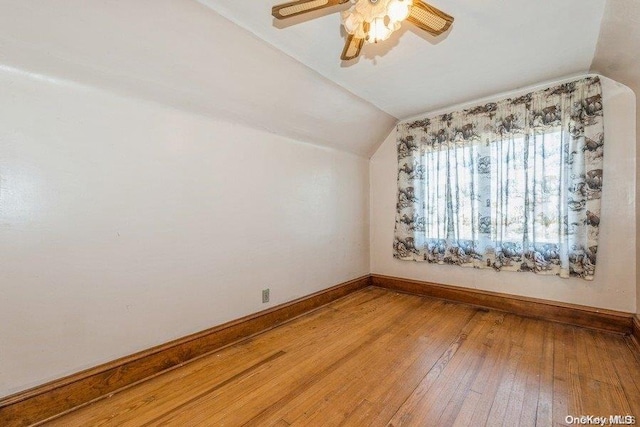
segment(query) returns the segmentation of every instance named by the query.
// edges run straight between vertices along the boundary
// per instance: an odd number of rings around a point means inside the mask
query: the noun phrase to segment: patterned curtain
[[[397,131],[398,173],[398,195],[394,247],[394,258],[499,270],[521,271],[577,277],[592,280],[595,271],[600,214],[604,136],[603,127],[601,85],[598,77],[589,77],[551,88],[453,113],[400,124]]]

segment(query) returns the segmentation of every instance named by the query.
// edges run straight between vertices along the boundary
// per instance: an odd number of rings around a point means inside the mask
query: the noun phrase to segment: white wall
[[[633,90],[636,94],[640,94],[640,57],[637,53],[637,47],[640,43],[640,3],[636,0],[607,0],[602,20],[596,52],[591,65],[591,70],[614,79],[626,85]],[[640,97],[636,96],[636,212],[640,212]],[[640,262],[636,267],[637,294],[637,312],[640,316]],[[640,215],[636,214],[636,251],[640,255]]]
[[[303,143],[257,130],[71,84],[0,68],[0,295],[0,397],[84,369],[367,274],[369,270],[368,159],[327,148]],[[271,304],[261,304],[261,288],[271,287]]]
[[[632,312],[636,311],[635,177],[635,96],[630,89],[602,76],[605,120],[604,182],[597,269],[594,281],[590,282],[575,278],[564,279],[554,276],[540,276],[528,273],[500,272],[397,260],[392,257],[392,250],[397,184],[396,135],[392,132],[371,159],[370,168],[371,203],[371,269],[372,273],[545,299]]]

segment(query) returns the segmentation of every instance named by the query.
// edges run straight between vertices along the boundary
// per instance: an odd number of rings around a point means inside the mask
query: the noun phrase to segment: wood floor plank
[[[347,403],[354,399],[366,399],[371,397],[369,393],[365,395],[359,392],[365,389],[368,393],[371,386],[367,384],[367,379],[373,375],[378,376],[378,371],[386,369],[380,364],[394,358],[379,357],[384,354],[401,352],[403,348],[402,344],[411,340],[404,339],[400,342],[393,343],[398,334],[404,335],[414,332],[421,319],[415,314],[419,312],[432,312],[443,303],[423,302],[424,306],[415,312],[401,324],[389,325],[387,330],[367,348],[364,348],[347,363],[329,374],[325,381],[315,384],[297,396],[283,409],[286,413],[285,418],[293,425],[310,423],[319,416],[324,418],[328,406],[331,408],[329,418],[333,417],[336,423],[349,414],[351,404],[341,408],[345,395],[349,396]],[[330,385],[341,381],[345,387],[336,388]],[[318,400],[318,404],[308,406],[313,400]],[[263,419],[257,418],[251,421],[260,423]],[[324,398],[318,399],[318,395]]]
[[[322,382],[316,382],[287,401],[283,399],[250,421],[249,425],[268,425],[270,421],[269,416],[281,416],[293,425],[304,423],[312,423],[317,416],[335,419],[337,425],[349,414],[353,407],[351,401],[361,399],[370,400],[375,386],[371,381],[390,370],[390,364],[405,352],[408,345],[418,341],[419,335],[424,330],[419,326],[425,322],[420,314],[436,315],[444,303],[440,301],[422,300],[422,305],[408,313],[404,321],[388,324],[385,331],[367,347],[363,347],[341,366],[327,373]],[[344,387],[335,387],[335,383],[343,383]],[[343,402],[348,404],[344,407],[340,407]]]
[[[523,318],[511,315],[506,315],[503,324],[503,328],[501,336],[495,341],[491,351],[484,363],[480,368],[480,372],[471,387],[472,391],[480,393],[480,397],[472,412],[469,408],[462,408],[460,412],[470,412],[465,418],[470,417],[471,422],[463,424],[457,420],[455,424],[460,425],[485,425],[493,407],[493,403],[499,390],[505,375],[508,375],[509,370],[504,368],[511,362],[517,362],[517,359],[512,356],[518,356],[519,349],[516,345],[517,352],[514,353],[514,343],[513,336],[515,331],[522,327]]]
[[[330,340],[326,340],[318,345],[315,352],[304,358],[295,352],[289,353],[282,359],[280,364],[269,369],[256,371],[256,375],[239,384],[230,384],[219,392],[206,397],[177,413],[173,412],[155,421],[160,425],[183,425],[188,422],[210,425],[241,425],[249,421],[255,412],[264,407],[274,405],[280,399],[288,399],[318,381],[353,357],[362,348],[374,342],[385,329],[388,322],[401,322],[422,302],[404,295],[392,295],[386,304],[377,308],[378,316],[352,330],[353,336],[336,332]]]
[[[435,366],[439,365],[439,361],[451,346],[451,337],[455,337],[475,314],[475,310],[466,309],[461,315],[457,313],[458,308],[454,306],[445,310],[446,316],[446,321],[440,321],[435,317],[431,325],[424,328],[425,334],[416,340],[414,348],[409,350],[398,362],[394,364],[394,368],[389,372],[392,378],[398,378],[394,383],[378,381],[369,400],[376,403],[376,410],[368,421],[368,425],[386,425],[397,409],[414,391],[426,376]],[[456,322],[451,321],[457,318]]]
[[[469,342],[468,353],[459,352],[460,366],[465,367],[466,372],[455,388],[449,387],[453,392],[444,410],[439,417],[437,421],[440,425],[453,425],[462,409],[467,396],[473,392],[472,388],[480,372],[488,357],[490,357],[492,349],[498,336],[504,333],[504,313],[490,313],[498,316],[489,318],[489,322],[492,322],[491,327],[483,340],[478,340],[476,345],[475,340]],[[453,378],[449,374],[446,379]],[[451,365],[449,369],[454,368]]]
[[[570,401],[573,399],[570,393],[568,369],[566,361],[565,352],[567,347],[568,333],[572,328],[564,325],[554,324],[553,331],[553,355],[554,359],[553,394],[554,397],[552,413],[553,425],[566,426],[565,419],[567,415],[575,415],[574,411],[570,411]]]
[[[518,374],[518,394],[510,396],[510,407],[508,410],[508,415],[503,424],[508,425],[535,426],[540,388],[541,375],[543,363],[541,357],[544,347],[544,322],[536,320],[531,320],[532,328],[528,331],[528,335],[525,339],[524,344],[524,356]]]
[[[463,427],[472,425],[472,418],[474,414],[476,409],[480,403],[483,394],[477,392],[472,389],[468,389],[466,394],[462,405],[452,425],[455,427]]]
[[[242,366],[253,364],[273,350],[274,345],[286,351],[294,348],[301,351],[328,338],[328,329],[343,333],[347,319],[352,319],[354,312],[358,313],[357,322],[350,322],[353,327],[363,324],[380,313],[373,308],[378,306],[376,299],[384,294],[374,288],[369,292],[360,293],[350,298],[355,307],[345,312],[341,309],[343,301],[339,301],[334,305],[276,329],[255,339],[250,339],[192,363],[184,371],[176,370],[137,386],[135,393],[119,394],[110,399],[108,406],[111,410],[100,419],[100,410],[86,408],[76,412],[78,425],[139,425],[146,420],[147,415],[153,419],[159,413],[168,412],[188,399],[188,395],[182,390],[187,388],[193,393],[197,393],[236,374]],[[313,324],[313,319],[328,326],[327,329],[319,329]],[[100,407],[102,403],[98,402],[94,407]],[[57,425],[55,420],[51,425]]]
[[[349,412],[351,398],[357,399],[361,397],[378,404],[377,398],[389,384],[379,381],[380,375],[392,375],[400,382],[404,382],[404,378],[400,377],[393,365],[403,365],[395,361],[417,351],[416,346],[423,345],[423,352],[428,352],[430,345],[425,343],[421,333],[426,329],[419,326],[425,322],[421,312],[416,312],[414,316],[401,325],[395,325],[389,329],[385,335],[370,348],[364,350],[362,357],[354,359],[350,365],[346,365],[339,371],[335,372],[336,378],[332,379],[327,379],[329,383],[342,380],[349,385],[339,391],[313,412],[307,411],[291,425],[318,425],[327,422],[331,423],[332,419],[327,419],[327,412],[332,413],[338,424],[342,415]],[[456,324],[457,329],[463,325],[459,323],[460,316],[449,318],[442,317],[439,322],[432,323],[446,329],[450,323]],[[437,318],[436,314],[429,314],[430,319]],[[471,316],[474,310],[466,308]],[[371,424],[371,420],[367,420],[367,425]],[[445,303],[439,302],[440,307]]]
[[[523,342],[526,334],[524,332],[529,324],[529,320],[522,320],[521,326],[516,329],[517,333],[511,332],[511,346],[509,358],[498,388],[495,395],[486,423],[488,425],[502,425],[507,415],[507,411],[512,390],[517,380],[516,378],[524,352],[523,347]]]
[[[621,387],[624,391],[631,409],[631,414],[640,414],[640,360],[624,346],[619,344],[618,340],[614,340],[612,336],[606,335],[602,336],[598,335],[597,339],[605,343],[606,349],[605,357],[611,364],[620,382]]]
[[[553,421],[552,415],[553,405],[553,395],[554,367],[553,360],[554,356],[553,335],[553,324],[549,322],[545,322],[543,337],[543,346],[540,363],[540,378],[538,399],[536,408],[535,423],[536,427],[543,427],[552,425]]]
[[[640,415],[640,359],[622,336],[528,318],[470,306],[375,288],[366,288],[270,330],[215,352],[45,423],[52,426],[236,425],[315,426],[454,425],[458,426],[509,425],[566,425],[566,415]]]
[[[390,421],[389,425],[435,425],[453,398],[461,383],[463,388],[472,382],[477,372],[473,367],[483,359],[487,346],[483,344],[490,340],[498,319],[502,319],[503,313],[479,311],[461,331],[433,368],[428,372],[424,379],[394,415]],[[446,376],[446,381],[441,380]]]
[[[300,414],[295,409],[304,408],[302,414],[312,414],[317,411],[323,412],[322,406],[338,398],[344,390],[353,387],[357,379],[367,375],[366,370],[374,366],[380,351],[388,347],[394,335],[391,331],[400,324],[401,329],[411,331],[416,329],[415,312],[419,312],[426,302],[420,300],[420,306],[406,312],[401,321],[384,325],[384,330],[374,334],[366,345],[357,347],[340,364],[336,364],[328,369],[316,374],[317,379],[322,377],[322,381],[315,381],[307,382],[293,392],[286,393],[276,402],[247,422],[247,425],[268,425],[270,421],[269,417],[281,417],[293,425]],[[334,405],[328,415],[336,415],[336,424],[353,410],[352,401],[363,397],[349,392],[349,406],[340,410]],[[431,309],[441,303],[430,301]],[[343,384],[337,388],[335,384]]]
[[[155,414],[181,405],[186,401],[190,401],[193,395],[197,395],[205,391],[215,390],[219,384],[225,384],[231,379],[237,379],[247,366],[253,366],[259,363],[262,358],[268,357],[268,349],[261,350],[253,348],[249,350],[245,347],[243,352],[224,352],[227,354],[218,354],[214,360],[208,359],[191,364],[192,371],[188,372],[177,370],[146,382],[134,388],[134,393],[120,393],[110,398],[78,410],[74,412],[73,425],[90,425],[94,426],[115,425],[141,425],[148,418],[155,418]],[[69,421],[64,418],[51,420],[50,425],[68,426]],[[189,393],[185,393],[182,384],[188,384]],[[206,375],[205,372],[216,372],[215,377]],[[106,409],[101,412],[100,408]]]
[[[371,412],[373,411],[375,405],[368,401],[369,400],[364,399],[349,413],[347,415],[342,422],[340,422],[339,426],[360,426],[369,425],[367,421],[370,417]]]

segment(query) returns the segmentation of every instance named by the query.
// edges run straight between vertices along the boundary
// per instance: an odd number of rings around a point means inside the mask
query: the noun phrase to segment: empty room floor
[[[51,421],[45,425],[71,426],[122,425],[208,425],[247,426],[407,425],[468,426],[567,425],[567,416],[592,415],[640,415],[640,357],[630,338],[456,303],[369,287],[354,293],[280,326],[200,358]]]

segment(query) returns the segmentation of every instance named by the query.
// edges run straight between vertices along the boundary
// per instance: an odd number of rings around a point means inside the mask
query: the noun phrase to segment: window
[[[589,77],[579,81],[472,109],[403,124],[398,127],[398,199],[394,256],[401,259],[477,267],[489,267],[498,270],[527,271],[592,279],[595,270],[602,178],[603,133],[600,87],[598,78]]]

